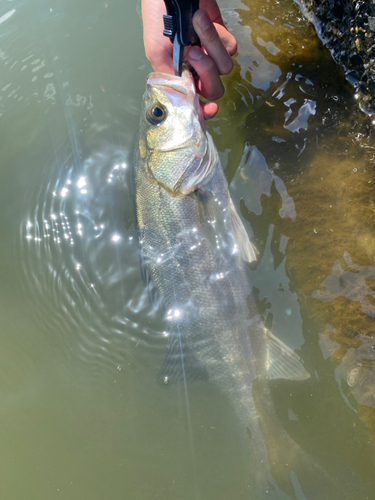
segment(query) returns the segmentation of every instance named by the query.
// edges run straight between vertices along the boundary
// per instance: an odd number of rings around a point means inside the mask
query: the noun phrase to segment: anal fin
[[[305,369],[301,362],[299,356],[294,351],[281,341],[274,336],[268,329],[264,328],[266,345],[266,368],[267,378],[270,380],[274,379],[305,380],[311,376]]]

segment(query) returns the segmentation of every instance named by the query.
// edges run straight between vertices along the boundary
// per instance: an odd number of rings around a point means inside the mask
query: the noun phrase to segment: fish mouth
[[[183,71],[181,77],[178,76],[160,72],[154,72],[149,75],[147,80],[147,84],[153,87],[158,87],[169,88],[182,94],[187,95],[191,92],[196,93],[195,88],[194,80],[192,75],[187,66],[184,64]]]

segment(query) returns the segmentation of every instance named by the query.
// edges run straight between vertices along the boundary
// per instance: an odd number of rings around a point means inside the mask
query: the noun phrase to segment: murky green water
[[[131,147],[138,128],[140,104],[149,67],[143,52],[139,6],[127,1],[12,1],[0,4],[0,52],[1,222],[0,438],[1,498],[9,500],[37,499],[102,500],[163,498],[173,500],[250,499],[254,471],[249,469],[249,441],[230,404],[209,382],[191,382],[188,403],[182,387],[162,384],[156,378],[163,361],[166,343],[161,319],[150,310],[139,270],[136,229],[130,186]],[[291,437],[355,499],[374,498],[375,361],[373,333],[374,317],[374,257],[373,144],[370,121],[358,111],[351,88],[293,2],[270,2],[224,3],[223,16],[240,43],[234,74],[226,79],[227,92],[211,128],[226,169],[232,193],[260,254],[252,273],[254,292],[267,324],[277,336],[299,352],[312,376],[308,383],[274,382],[271,389],[279,418]]]

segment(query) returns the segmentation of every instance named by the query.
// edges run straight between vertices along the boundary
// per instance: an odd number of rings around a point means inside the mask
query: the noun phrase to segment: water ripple
[[[23,285],[34,304],[34,315],[37,323],[59,338],[67,358],[78,357],[80,361],[91,365],[99,373],[106,371],[111,372],[123,363],[129,346],[141,344],[164,351],[163,334],[150,327],[150,317],[156,314],[150,310],[147,295],[139,271],[138,246],[131,189],[131,180],[126,151],[109,147],[94,154],[84,161],[78,175],[74,166],[66,166],[54,179],[52,173],[31,197],[36,206],[28,211],[21,223],[16,249],[20,254],[22,265]]]

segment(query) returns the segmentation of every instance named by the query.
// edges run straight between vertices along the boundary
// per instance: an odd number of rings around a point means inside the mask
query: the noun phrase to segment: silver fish
[[[251,297],[251,289],[246,272],[246,263],[256,259],[256,254],[230,196],[227,182],[217,152],[202,115],[192,76],[186,67],[181,77],[153,72],[148,78],[141,116],[139,141],[134,160],[135,197],[143,276],[149,287],[151,300],[161,303],[168,325],[169,339],[167,355],[159,377],[167,383],[177,379],[207,378],[230,397],[240,421],[251,437],[254,460],[253,465],[257,470],[252,499],[267,499],[307,498],[298,495],[299,481],[298,473],[303,461],[305,467],[301,475],[304,489],[315,495],[316,475],[318,470],[327,492],[331,485],[324,472],[308,458],[301,461],[302,451],[279,424],[269,394],[268,380],[279,378],[300,381],[309,377],[298,356],[264,327]],[[329,499],[344,498],[341,494],[336,497],[334,490]],[[290,470],[296,474],[295,481],[291,480]],[[290,465],[285,473],[285,462]]]

